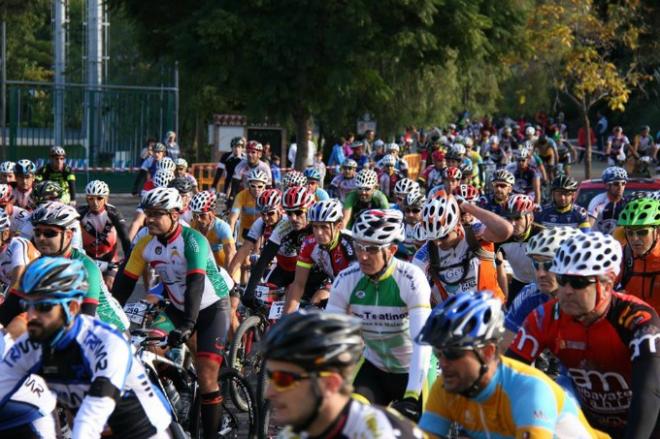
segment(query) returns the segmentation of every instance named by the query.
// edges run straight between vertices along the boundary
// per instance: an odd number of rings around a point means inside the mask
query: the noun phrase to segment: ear
[[[342,385],[344,380],[339,373],[333,372],[328,375],[321,378],[323,392],[327,394],[333,394],[338,392]]]
[[[80,313],[82,301],[73,300],[68,303],[70,315],[73,317]]]
[[[485,362],[488,363],[495,359],[498,354],[497,347],[495,344],[490,343],[488,344],[482,348],[482,354]]]

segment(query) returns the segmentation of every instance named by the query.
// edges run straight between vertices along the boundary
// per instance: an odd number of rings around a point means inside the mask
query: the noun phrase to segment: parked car
[[[584,180],[579,184],[575,203],[580,206],[587,208],[591,200],[597,195],[606,191],[606,184],[600,179],[591,179],[589,180]],[[652,192],[660,190],[660,178],[631,178],[626,185],[625,192],[626,195],[636,192]]]

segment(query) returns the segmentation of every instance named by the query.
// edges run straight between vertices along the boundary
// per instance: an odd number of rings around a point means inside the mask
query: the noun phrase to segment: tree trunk
[[[294,168],[303,172],[306,166],[305,162],[308,154],[308,150],[307,133],[309,129],[309,120],[310,116],[308,111],[305,109],[300,109],[294,113],[294,120],[296,127],[296,138],[297,150],[295,160]]]
[[[588,109],[582,106],[581,111],[583,117],[586,137],[586,147],[584,160],[585,172],[585,179],[591,179],[592,152],[591,135],[591,130],[588,112]]]

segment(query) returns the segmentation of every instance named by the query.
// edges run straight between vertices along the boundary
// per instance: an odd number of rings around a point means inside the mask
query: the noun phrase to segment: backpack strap
[[[438,275],[438,274],[441,269],[439,261],[439,256],[437,247],[432,241],[428,241],[427,245],[429,253],[429,270],[431,277],[439,292],[443,301],[449,297]]]
[[[632,250],[629,244],[626,244],[624,248],[622,264],[622,272],[620,286],[621,289],[624,289],[626,284],[630,281],[634,273],[633,274],[634,259],[632,254]]]
[[[465,237],[468,243],[469,248],[470,252],[477,256],[480,260],[486,260],[495,261],[495,253],[484,249],[481,245],[480,241],[476,236],[473,229],[471,224],[464,226],[465,232]]]

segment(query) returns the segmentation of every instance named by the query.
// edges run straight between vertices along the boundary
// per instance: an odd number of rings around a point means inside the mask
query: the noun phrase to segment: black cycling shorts
[[[311,270],[305,286],[303,297],[304,300],[308,300],[312,298],[315,292],[331,284],[326,274],[315,270]],[[295,276],[295,271],[293,272],[285,270],[278,265],[268,273],[264,279],[266,283],[270,283],[279,287],[286,287],[293,283]]]
[[[407,387],[408,377],[408,373],[391,373],[383,371],[365,359],[361,365],[353,383],[354,392],[366,398],[370,403],[385,406],[389,405],[392,402],[403,399]]]

